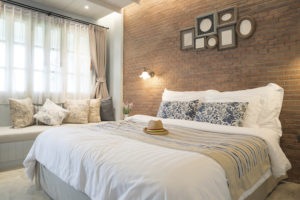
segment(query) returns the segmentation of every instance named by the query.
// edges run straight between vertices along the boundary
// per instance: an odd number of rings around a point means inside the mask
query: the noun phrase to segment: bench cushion
[[[54,127],[60,127],[58,126],[57,126],[37,125],[32,125],[34,126],[29,126],[24,128],[20,128],[4,127],[0,127],[0,143],[5,143],[22,141],[33,140],[41,133],[45,131]],[[75,126],[80,125],[78,124],[64,124],[61,126]],[[87,124],[79,124],[82,126],[97,124],[98,123],[89,123]]]

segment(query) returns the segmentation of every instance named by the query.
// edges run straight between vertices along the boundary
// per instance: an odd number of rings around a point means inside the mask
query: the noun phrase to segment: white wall
[[[108,88],[109,92],[112,97],[115,111],[115,116],[116,120],[120,120],[122,117],[123,93],[123,14],[115,13],[115,12],[108,15],[98,20],[98,24],[100,25],[109,27],[107,40],[107,80]]]

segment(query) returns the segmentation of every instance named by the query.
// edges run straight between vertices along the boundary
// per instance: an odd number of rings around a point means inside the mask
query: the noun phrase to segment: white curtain
[[[8,98],[18,98],[31,97],[35,103],[43,103],[47,97],[57,103],[63,103],[66,98],[75,99],[81,99],[90,97],[93,85],[91,79],[90,63],[88,26],[36,12],[7,4],[2,4],[0,14],[0,104],[4,104],[8,103]]]

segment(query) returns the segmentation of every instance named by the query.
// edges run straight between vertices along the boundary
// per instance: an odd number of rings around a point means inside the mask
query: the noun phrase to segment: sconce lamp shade
[[[145,80],[151,78],[151,77],[147,71],[146,71],[142,72],[142,74],[140,76],[140,78],[143,78]]]
[[[154,72],[150,72],[150,74],[145,67],[144,70],[140,76],[139,77],[144,79],[145,80],[150,78],[154,76]]]

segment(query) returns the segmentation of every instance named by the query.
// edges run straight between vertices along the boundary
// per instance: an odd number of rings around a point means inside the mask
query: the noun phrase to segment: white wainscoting
[[[7,104],[0,104],[0,126],[10,126],[11,122],[10,121],[10,114],[9,105]]]
[[[30,141],[25,141],[6,143],[0,143],[0,171],[17,168],[23,167],[23,164],[22,164],[30,149],[34,141],[35,140],[28,140]]]

